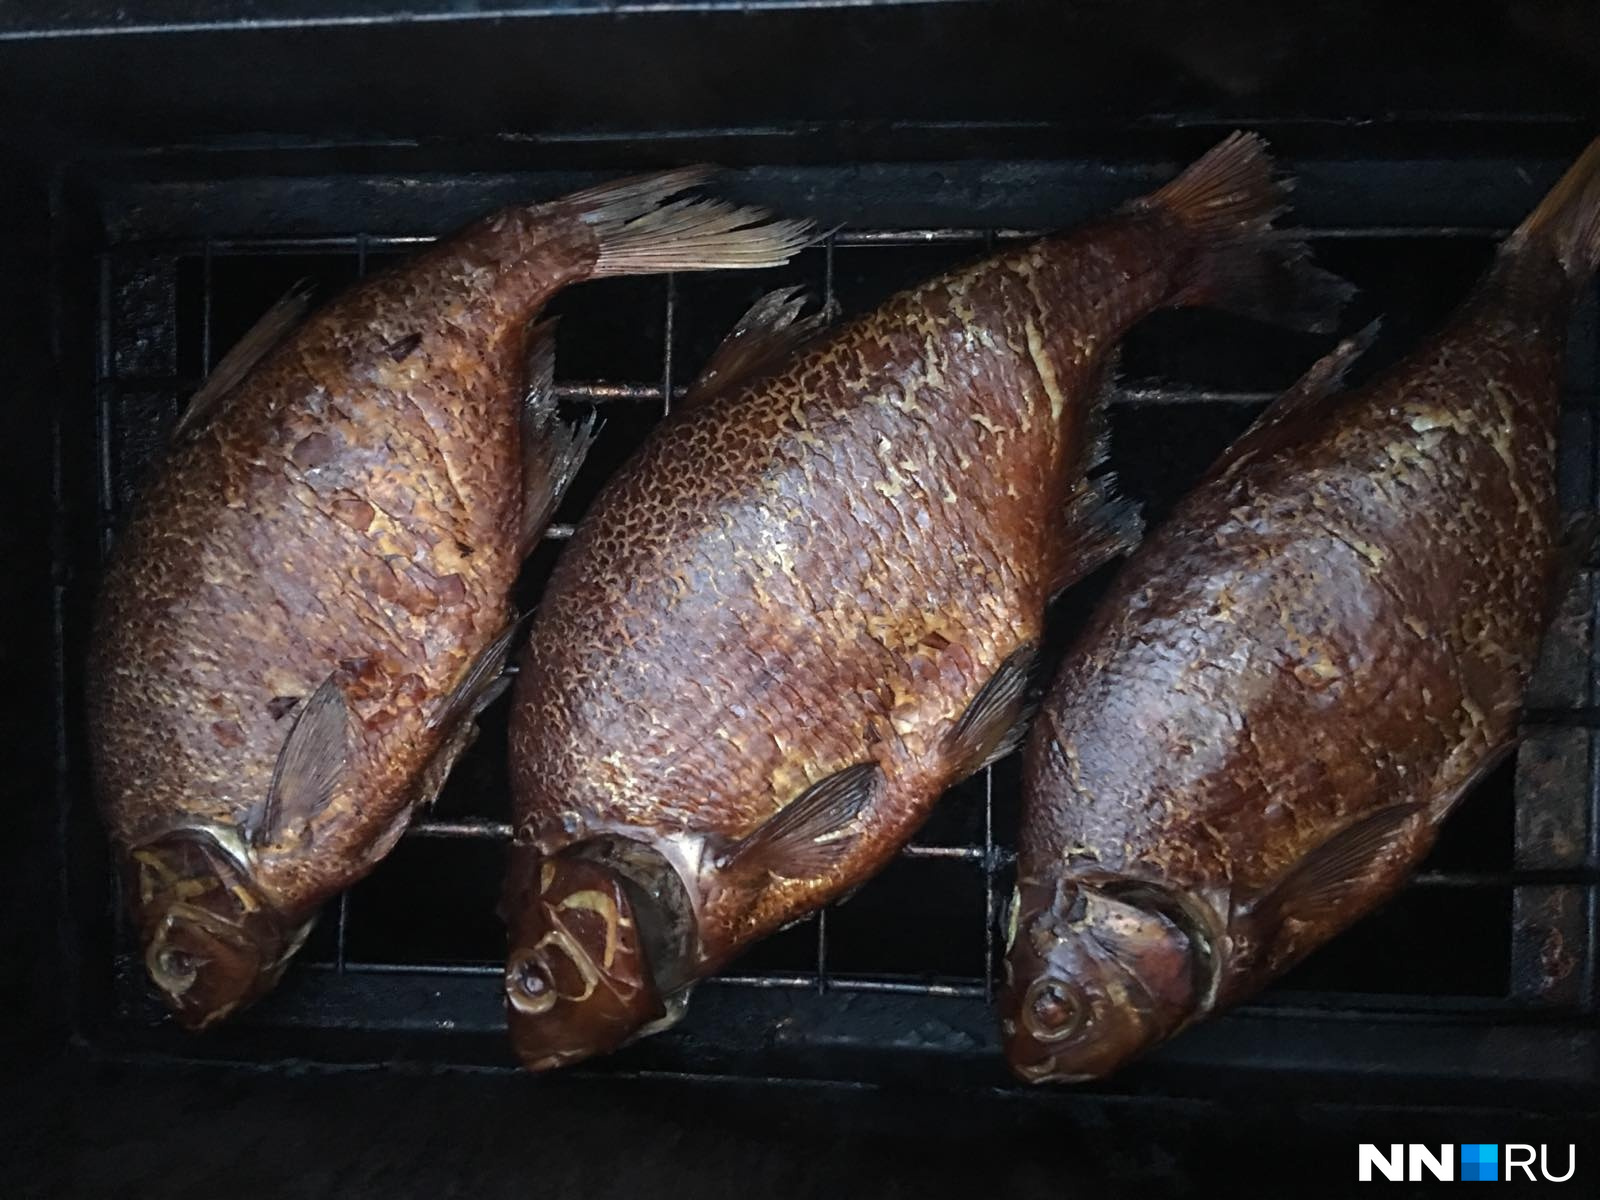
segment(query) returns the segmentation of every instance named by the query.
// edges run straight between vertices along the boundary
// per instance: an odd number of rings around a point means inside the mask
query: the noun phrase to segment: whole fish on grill
[[[780,264],[808,240],[804,226],[712,201],[673,198],[706,175],[698,167],[613,183],[551,202],[509,209],[481,221],[394,269],[360,283],[305,320],[303,292],[278,304],[221,364],[181,419],[173,445],[120,537],[103,583],[92,651],[94,765],[101,807],[124,865],[149,973],[182,1024],[201,1028],[270,989],[325,901],[370,871],[439,788],[476,729],[477,714],[504,686],[500,673],[514,626],[509,594],[520,564],[583,458],[591,431],[556,420],[549,326],[530,323],[559,288],[587,279],[659,271]]]
[[[719,350],[700,383],[598,497],[553,573],[521,663],[511,725],[515,839],[503,903],[511,938],[505,987],[515,1050],[531,1069],[549,1068],[603,1051],[677,1018],[691,985],[753,942],[852,888],[883,866],[924,820],[941,791],[1012,748],[1021,735],[1025,686],[1049,597],[1136,542],[1138,518],[1092,471],[1104,456],[1103,377],[1121,333],[1152,309],[1209,303],[1320,323],[1344,286],[1307,265],[1303,246],[1267,232],[1284,198],[1259,140],[1235,134],[1170,184],[1099,223],[1001,253],[918,286],[824,336],[793,292],[761,300]]]
[[[1178,1030],[1250,994],[1394,893],[1430,847],[1451,807],[1510,749],[1561,563],[1554,453],[1564,344],[1571,306],[1600,259],[1600,141],[1503,245],[1483,280],[1446,325],[1408,357],[1355,390],[1341,390],[1341,375],[1365,339],[1346,341],[1265,412],[1126,565],[1073,650],[1043,706],[1027,747],[1024,809],[1001,1030],[1011,1067],[1026,1080],[1073,1080],[1102,1075]]]

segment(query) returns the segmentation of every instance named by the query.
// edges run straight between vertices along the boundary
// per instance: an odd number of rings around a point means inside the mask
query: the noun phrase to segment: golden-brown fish
[[[521,561],[583,457],[589,434],[556,421],[548,331],[529,322],[563,285],[613,274],[778,264],[806,241],[805,228],[713,202],[670,199],[704,176],[692,169],[629,180],[487,218],[397,268],[359,284],[301,323],[302,297],[282,302],[221,365],[182,419],[174,445],[120,538],[103,586],[92,654],[94,756],[100,802],[127,872],[149,973],[182,1023],[196,1028],[220,1019],[271,987],[325,900],[367,873],[392,846],[418,807],[431,802],[497,690],[513,621],[508,595]]]
[[[1002,253],[906,292],[778,362],[810,329],[791,294],[763,300],[726,342],[699,387],[609,484],[582,523],[547,587],[517,684],[511,731],[516,838],[504,904],[511,937],[506,986],[514,1043],[524,1063],[538,1070],[604,1051],[682,1011],[688,987],[755,940],[837,896],[879,869],[923,821],[941,791],[1010,748],[1019,735],[1023,690],[1048,597],[1135,542],[1137,518],[1087,474],[1104,456],[1101,378],[1118,337],[1140,317],[1161,306],[1204,303],[1256,306],[1267,282],[1301,287],[1302,318],[1322,317],[1341,286],[1305,265],[1303,246],[1266,235],[1283,197],[1258,140],[1235,134],[1165,188],[1094,225]]]
[[[1270,409],[1127,564],[1068,659],[1031,734],[1002,1027],[1011,1066],[1028,1081],[1098,1077],[1165,1037],[1254,991],[1392,894],[1428,849],[1451,807],[1511,744],[1558,570],[1554,442],[1565,336],[1572,302],[1600,259],[1600,141],[1502,247],[1492,268],[1450,322],[1412,355],[1358,390],[1340,392],[1339,375],[1360,344],[1347,341]]]

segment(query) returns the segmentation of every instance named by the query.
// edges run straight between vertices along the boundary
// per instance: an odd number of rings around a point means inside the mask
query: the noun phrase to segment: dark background
[[[69,732],[84,685],[60,633],[81,623],[86,556],[66,480],[83,473],[90,432],[60,418],[92,384],[62,343],[93,318],[79,299],[83,256],[118,232],[96,226],[123,181],[165,181],[161,211],[129,218],[192,233],[217,211],[215,181],[266,176],[426,178],[439,173],[638,169],[701,158],[849,169],[869,163],[1010,159],[1184,157],[1235,123],[1265,131],[1287,157],[1570,158],[1600,127],[1600,21],[1593,3],[1070,3],[542,5],[263,3],[12,4],[0,13],[0,322],[6,421],[0,452],[3,635],[6,833],[0,844],[4,1083],[5,1190],[16,1195],[164,1196],[571,1195],[1063,1195],[1098,1187],[1116,1195],[1214,1195],[1221,1189],[1343,1195],[1353,1181],[1357,1141],[1579,1141],[1579,1181],[1596,1177],[1595,1041],[1574,1036],[1569,1074],[1591,1086],[1513,1086],[1522,1043],[1491,1028],[1470,1041],[1477,1081],[1456,1089],[1443,1066],[1427,1081],[1239,1074],[1219,1082],[1195,1073],[1128,1094],[1020,1093],[933,1068],[860,1084],[761,1082],[743,1059],[733,1080],[628,1072],[536,1080],[498,1070],[446,1070],[386,1053],[379,1068],[183,1062],[98,1040],[78,1009],[83,897],[65,884],[84,835],[61,828],[79,767]],[[320,223],[381,229],[409,218],[377,196],[340,187],[304,204]],[[275,189],[255,221],[292,231],[300,208]],[[906,223],[949,219],[907,199]],[[1471,938],[1441,914],[1436,937]]]

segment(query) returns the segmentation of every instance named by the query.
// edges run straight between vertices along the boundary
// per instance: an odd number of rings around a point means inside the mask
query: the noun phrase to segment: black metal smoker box
[[[682,1028],[560,1078],[513,1073],[500,1014],[494,900],[507,830],[503,732],[493,719],[436,808],[377,871],[330,911],[278,992],[222,1030],[191,1038],[162,1019],[121,925],[85,766],[83,639],[104,549],[181,404],[227,347],[292,280],[310,276],[326,294],[496,204],[553,194],[618,173],[705,159],[728,167],[718,189],[837,229],[781,271],[601,282],[564,295],[558,369],[564,405],[605,416],[603,440],[523,582],[530,605],[573,520],[757,293],[798,282],[850,312],[998,242],[1093,215],[1146,188],[1236,126],[1262,131],[1299,180],[1296,214],[1325,262],[1361,286],[1347,326],[1385,316],[1374,361],[1392,359],[1451,308],[1506,233],[1600,126],[1600,14],[1588,0],[1038,3],[967,0],[561,0],[497,5],[446,0],[159,0],[121,5],[11,1],[0,12],[0,343],[7,365],[1,645],[7,670],[3,941],[9,1192],[24,1195],[620,1195],[648,1187],[674,1194],[1050,1194],[1100,1184],[1123,1196],[1280,1188],[1341,1195],[1354,1183],[1358,1142],[1575,1142],[1579,1182],[1600,1170],[1600,824],[1594,573],[1583,571],[1550,634],[1517,756],[1464,803],[1434,856],[1403,895],[1244,1009],[1191,1032],[1102,1085],[1049,1092],[1011,1083],[998,1059],[991,1004],[1018,797],[1014,759],[961,786],[902,857],[851,901],[773,939],[701,989]],[[1114,467],[1155,517],[1328,342],[1203,313],[1152,318],[1129,339],[1114,420]],[[1600,324],[1592,294],[1574,324],[1560,453],[1565,506],[1596,508]],[[1060,606],[1063,633],[1093,600],[1093,582]]]

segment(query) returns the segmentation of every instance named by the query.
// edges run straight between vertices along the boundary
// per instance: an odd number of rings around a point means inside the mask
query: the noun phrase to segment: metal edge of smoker
[[[61,777],[74,814],[67,827],[72,958],[77,959],[78,1031],[98,1054],[381,1062],[403,1057],[503,1065],[497,989],[478,971],[305,972],[284,993],[228,1030],[194,1041],[165,1028],[120,1027],[112,1012],[103,850],[87,810],[80,712],[70,678],[79,650],[95,558],[109,528],[104,477],[85,469],[84,446],[105,445],[104,399],[114,384],[109,330],[83,337],[109,311],[110,261],[100,250],[102,225],[119,247],[135,240],[164,252],[198,215],[209,224],[203,254],[251,250],[220,235],[262,209],[246,178],[140,180],[137,162],[83,163],[57,179],[57,338],[86,348],[94,370],[66,383],[63,412],[85,421],[63,433],[58,578],[63,580],[61,673],[67,687],[68,738]],[[1529,796],[1558,791],[1566,830],[1585,846],[1578,865],[1550,859],[1550,829],[1538,823],[1518,824],[1517,865],[1545,883],[1517,883],[1524,918],[1535,932],[1558,927],[1585,945],[1580,972],[1541,982],[1538,949],[1513,954],[1513,985],[1527,1002],[1556,987],[1554,1003],[1400,1009],[1263,1005],[1192,1032],[1110,1085],[1111,1089],[1205,1090],[1214,1071],[1239,1072],[1270,1087],[1356,1088],[1374,1075],[1424,1096],[1444,1086],[1495,1095],[1525,1087],[1531,1095],[1594,1095],[1600,1074],[1594,1024],[1594,878],[1593,662],[1586,656],[1582,703],[1535,714],[1546,748],[1518,785]],[[984,996],[931,985],[888,990],[848,979],[826,988],[713,984],[702,989],[687,1027],[592,1069],[603,1074],[658,1071],[794,1078],[958,1079],[985,1085],[1004,1083]],[[848,182],[828,167],[756,169],[730,178],[729,191],[793,210],[842,211],[867,175],[888,214],[908,195],[938,195],[927,183],[974,171],[984,192],[1025,179],[1044,193],[1071,196],[1064,211],[1012,212],[1017,227],[1103,208],[1111,193],[1130,194],[1162,168],[1132,155],[1122,164],[889,164],[853,168]],[[1493,157],[1461,164],[1455,204],[1425,186],[1402,225],[1413,234],[1484,237],[1502,231],[1558,169],[1557,159],[1518,162]],[[1308,222],[1324,222],[1328,235],[1372,229],[1373,215],[1336,163],[1306,162]],[[350,237],[352,252],[363,252],[371,239],[349,233],[348,212],[369,202],[361,179],[343,181],[339,197],[296,208],[295,181],[274,183],[299,225],[285,241]],[[526,177],[438,179],[426,222],[429,230],[452,224],[460,211],[530,185]],[[1374,160],[1376,198],[1420,184],[1417,162]],[[956,224],[925,225],[926,240],[980,236]],[[1313,198],[1332,192],[1352,215],[1331,222]],[[659,382],[647,402],[672,393],[671,366]],[[135,212],[149,242],[120,222]],[[569,179],[541,176],[541,187],[562,191]],[[417,202],[415,191],[391,210],[396,219]],[[383,218],[381,178],[368,192]],[[1586,605],[1577,626],[1587,632],[1594,614]],[[401,242],[428,232],[379,234]]]

